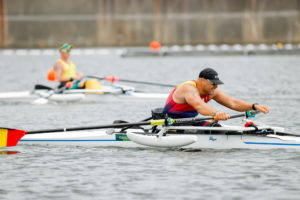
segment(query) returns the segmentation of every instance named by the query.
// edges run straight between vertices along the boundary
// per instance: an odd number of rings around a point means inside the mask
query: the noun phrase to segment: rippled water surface
[[[0,199],[142,199],[299,199],[300,171],[300,150],[206,150],[194,152],[154,149],[98,148],[66,146],[64,147],[19,145],[5,150],[10,152],[0,154],[1,179],[0,184]],[[267,104],[270,108],[270,114],[257,116],[257,120],[267,124],[285,127],[287,131],[300,134],[300,56],[253,56],[203,57],[143,57],[121,58],[113,56],[72,55],[72,59],[76,63],[79,70],[85,73],[99,76],[112,75],[125,79],[173,84],[196,78],[203,67],[213,67],[219,72],[219,76],[224,83],[220,88],[230,95],[255,103]],[[117,101],[84,102],[70,104],[59,104],[33,105],[28,101],[0,101],[1,117],[1,126],[29,130],[108,124],[117,119],[131,121],[138,121],[149,116],[151,108],[162,107],[165,101]],[[46,73],[59,56],[24,56],[0,55],[1,86],[0,92],[30,90],[35,84],[56,85],[46,81]],[[171,88],[130,84],[139,90],[151,92],[170,92]],[[212,102],[210,104],[231,114],[236,114]],[[226,123],[241,124],[240,118]]]

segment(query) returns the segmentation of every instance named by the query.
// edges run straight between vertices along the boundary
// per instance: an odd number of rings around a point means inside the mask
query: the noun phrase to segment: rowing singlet
[[[75,64],[71,61],[69,61],[69,64],[65,62],[61,59],[58,61],[63,65],[64,69],[64,71],[62,75],[62,77],[71,78],[71,77],[74,78],[76,76],[77,72],[77,70]]]
[[[192,85],[196,86],[196,81],[192,80],[194,81],[187,81],[179,85],[173,89],[168,98],[165,106],[163,110],[163,113],[169,114],[172,117],[194,117],[198,115],[198,113],[193,107],[188,104],[187,103],[183,104],[176,103],[173,99],[173,93],[174,93],[176,89],[185,84],[194,84]],[[210,100],[209,97],[209,95],[201,95],[201,99],[206,103]]]

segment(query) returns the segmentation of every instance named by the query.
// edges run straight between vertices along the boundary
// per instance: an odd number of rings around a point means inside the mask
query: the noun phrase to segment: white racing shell
[[[139,129],[128,129],[126,133],[120,133],[119,130],[112,130],[108,131],[101,129],[90,131],[73,131],[50,133],[30,134],[26,135],[21,139],[19,144],[60,145],[92,146],[109,147],[149,147],[153,148],[160,147],[166,147],[170,148],[175,147],[179,147],[191,149],[203,149],[207,148],[212,149],[232,149],[236,148],[245,149],[272,149],[277,148],[300,149],[300,136],[298,135],[286,134],[286,135],[275,132],[271,134],[264,134],[263,132],[251,133],[245,133],[238,131],[231,131],[229,127],[227,131],[220,133],[206,133],[183,134],[177,133],[176,135],[168,133],[164,136],[158,136],[151,134],[149,135],[145,132]],[[244,129],[246,128],[237,126],[230,128],[233,129]],[[224,129],[227,127],[221,127]]]

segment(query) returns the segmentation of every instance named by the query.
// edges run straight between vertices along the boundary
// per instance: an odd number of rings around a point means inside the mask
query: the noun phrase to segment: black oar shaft
[[[76,131],[83,130],[102,129],[107,128],[120,128],[134,126],[151,125],[151,122],[156,121],[160,121],[158,120],[154,120],[150,121],[144,121],[132,123],[128,123],[110,124],[97,126],[81,127],[66,128],[52,129],[37,130],[33,131],[28,131],[27,134],[49,133],[56,132]],[[207,118],[190,118],[174,119],[176,120],[175,125],[176,123],[179,124],[184,122],[193,121],[200,121],[212,119],[211,117]]]
[[[244,117],[246,116],[244,112],[243,114],[239,114],[231,116],[230,117],[231,119],[235,118]]]
[[[27,134],[33,134],[44,133],[61,132],[71,131],[88,130],[96,129],[113,128],[121,128],[131,126],[148,125],[150,125],[150,122],[138,122],[134,123],[128,123],[114,124],[102,125],[98,126],[80,127],[68,128],[50,129],[38,130],[32,131],[28,131]]]
[[[55,89],[48,86],[38,84],[36,85],[35,85],[34,89],[37,90],[53,90]]]

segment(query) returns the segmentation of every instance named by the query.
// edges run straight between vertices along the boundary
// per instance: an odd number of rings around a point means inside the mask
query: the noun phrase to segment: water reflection
[[[8,155],[20,153],[19,151],[0,151],[0,155]]]

